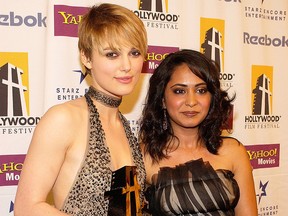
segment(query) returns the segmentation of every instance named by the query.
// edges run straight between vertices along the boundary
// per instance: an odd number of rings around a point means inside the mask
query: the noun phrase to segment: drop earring
[[[166,109],[163,109],[163,119],[162,126],[164,131],[167,130],[168,125],[167,118]]]

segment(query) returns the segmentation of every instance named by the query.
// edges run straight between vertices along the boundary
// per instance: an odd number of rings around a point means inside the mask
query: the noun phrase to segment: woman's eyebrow
[[[173,85],[169,88],[172,88],[176,86],[183,87],[187,87],[190,85],[181,83],[177,83]],[[202,83],[198,83],[194,85],[196,87],[204,85],[206,86],[207,84],[204,82],[200,82]]]

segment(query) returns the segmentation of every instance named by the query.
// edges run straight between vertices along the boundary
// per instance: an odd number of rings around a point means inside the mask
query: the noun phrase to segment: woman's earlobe
[[[89,59],[86,55],[85,55],[83,51],[81,51],[80,56],[82,64],[88,69],[91,69],[92,68],[91,63],[90,57]]]
[[[164,98],[162,100],[162,108],[165,109],[166,109],[166,106]]]

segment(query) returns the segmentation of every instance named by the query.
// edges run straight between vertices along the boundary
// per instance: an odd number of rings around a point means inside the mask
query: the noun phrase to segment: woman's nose
[[[122,61],[121,67],[121,71],[126,72],[126,73],[130,71],[131,69],[131,65],[130,58],[127,56],[123,56]]]
[[[195,106],[197,104],[197,100],[195,96],[195,93],[189,92],[188,91],[186,98],[185,105],[191,107]]]

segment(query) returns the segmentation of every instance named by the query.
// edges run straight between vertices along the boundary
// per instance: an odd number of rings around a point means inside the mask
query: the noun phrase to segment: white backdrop
[[[149,51],[138,86],[133,94],[124,98],[120,108],[123,114],[129,119],[133,131],[137,134],[139,119],[150,75],[166,54],[184,48],[189,48],[201,51],[221,64],[221,79],[222,87],[237,95],[234,105],[233,117],[231,124],[233,135],[245,144],[254,170],[254,175],[259,215],[284,215],[288,208],[285,202],[288,191],[288,160],[286,156],[288,136],[287,130],[288,120],[286,108],[288,106],[286,85],[288,81],[288,0],[212,0],[159,0],[163,7],[159,9],[154,6],[157,0],[142,0],[141,7],[138,0],[83,1],[77,0],[47,1],[25,0],[27,1],[4,0],[0,2],[0,216],[13,215],[14,199],[22,166],[35,126],[45,111],[53,105],[82,96],[90,83],[80,65],[77,44],[77,27],[80,19],[90,5],[101,2],[108,2],[120,4],[134,11],[143,21],[147,29],[149,41]],[[146,6],[151,1],[151,7]]]

